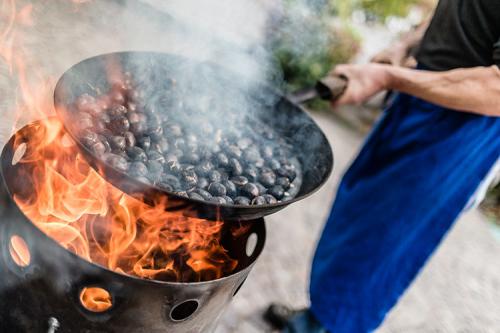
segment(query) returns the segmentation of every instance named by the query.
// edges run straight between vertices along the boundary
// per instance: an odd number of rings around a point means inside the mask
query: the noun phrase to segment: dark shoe
[[[276,329],[283,329],[292,317],[298,313],[306,310],[295,310],[281,304],[271,304],[268,308],[263,315],[263,319]]]
[[[276,329],[282,330],[282,333],[327,333],[327,331],[316,319],[308,309],[300,310],[294,310],[279,304],[272,304],[264,314],[264,319]]]

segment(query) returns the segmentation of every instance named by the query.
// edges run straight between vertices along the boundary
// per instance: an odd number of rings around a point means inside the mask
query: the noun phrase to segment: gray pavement
[[[461,217],[430,261],[387,318],[378,332],[382,333],[475,332],[500,333],[500,238],[496,238],[493,225],[477,211],[471,211]],[[260,318],[262,310],[271,302],[281,302],[300,308],[308,305],[308,277],[311,259],[324,222],[329,210],[339,179],[360,147],[363,138],[341,125],[330,116],[314,115],[317,121],[327,135],[333,147],[336,161],[334,173],[327,184],[316,194],[267,219],[267,243],[264,251],[247,281],[223,317],[217,333],[239,332],[243,333],[266,332],[270,331]]]

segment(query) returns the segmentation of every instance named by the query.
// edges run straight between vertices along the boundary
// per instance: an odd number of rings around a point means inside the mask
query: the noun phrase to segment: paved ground
[[[484,332],[495,333],[500,332],[500,238],[495,238],[492,224],[486,221],[478,211],[472,211],[463,216],[457,223],[429,263],[380,328],[379,333],[406,332],[413,333]],[[217,333],[237,332],[242,333],[265,332],[270,330],[260,319],[261,312],[270,302],[279,301],[301,308],[308,304],[307,286],[309,267],[315,244],[319,236],[339,179],[360,146],[362,138],[336,122],[330,117],[321,115],[314,117],[327,134],[335,152],[336,162],[334,173],[326,186],[312,197],[268,218],[268,237],[265,250],[246,283],[224,316]]]

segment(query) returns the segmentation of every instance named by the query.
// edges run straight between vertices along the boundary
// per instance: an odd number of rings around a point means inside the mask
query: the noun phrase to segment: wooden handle
[[[348,85],[348,81],[347,77],[343,76],[333,76],[333,75],[322,79],[317,82],[316,89],[320,97],[325,100],[329,100],[334,101],[341,97],[345,91]]]

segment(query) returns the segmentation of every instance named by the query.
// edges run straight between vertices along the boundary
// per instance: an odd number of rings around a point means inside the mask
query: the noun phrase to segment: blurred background
[[[154,50],[171,52],[222,63],[246,74],[256,74],[255,68],[264,68],[266,78],[288,92],[311,86],[338,64],[352,62],[365,62],[419,24],[434,11],[435,0],[254,0],[251,7],[242,7],[240,12],[234,11],[230,1],[144,0],[91,0],[19,1],[0,1],[0,69],[0,146],[10,137],[14,129],[33,119],[17,119],[12,111],[23,97],[27,103],[30,96],[19,96],[20,83],[31,85],[38,94],[46,93],[47,104],[51,106],[53,86],[59,76],[68,68],[81,60],[94,55],[121,50]],[[268,237],[266,246],[250,277],[221,320],[218,333],[240,332],[245,333],[270,331],[261,318],[261,314],[271,302],[282,302],[297,308],[308,306],[308,282],[311,258],[336,192],[339,180],[360,148],[366,136],[381,115],[385,96],[381,94],[363,106],[332,110],[329,104],[319,100],[308,103],[306,107],[327,135],[334,150],[335,164],[333,175],[322,189],[311,197],[267,218]],[[500,186],[497,181],[490,189],[479,207],[464,213],[408,291],[389,315],[378,332],[500,332]],[[5,20],[14,2],[21,15],[17,25]],[[21,69],[13,59],[25,59],[22,76],[14,75]]]
[[[388,316],[377,332],[498,332],[500,325],[500,186],[500,172],[480,206],[463,214],[411,287]],[[328,136],[334,150],[336,164],[333,176],[325,187],[311,198],[268,218],[268,240],[263,254],[243,289],[224,317],[220,332],[266,332],[269,328],[260,320],[260,314],[270,302],[283,302],[295,308],[306,307],[308,303],[308,276],[315,247],[335,194],[336,187],[343,173],[362,145],[364,138],[382,114],[385,95],[376,97],[365,105],[345,107],[333,111],[328,103],[317,99],[305,105]],[[389,46],[432,14],[437,0],[325,0],[318,15],[304,16],[302,28],[312,31],[325,28],[330,31],[324,49],[310,48],[311,52],[296,52],[293,31],[276,37],[274,52],[283,70],[287,90],[293,91],[313,85],[317,78],[325,75],[337,64],[349,62],[360,63],[369,61],[374,55]],[[293,5],[294,1],[283,1],[284,7]],[[311,43],[319,43],[313,38]]]

